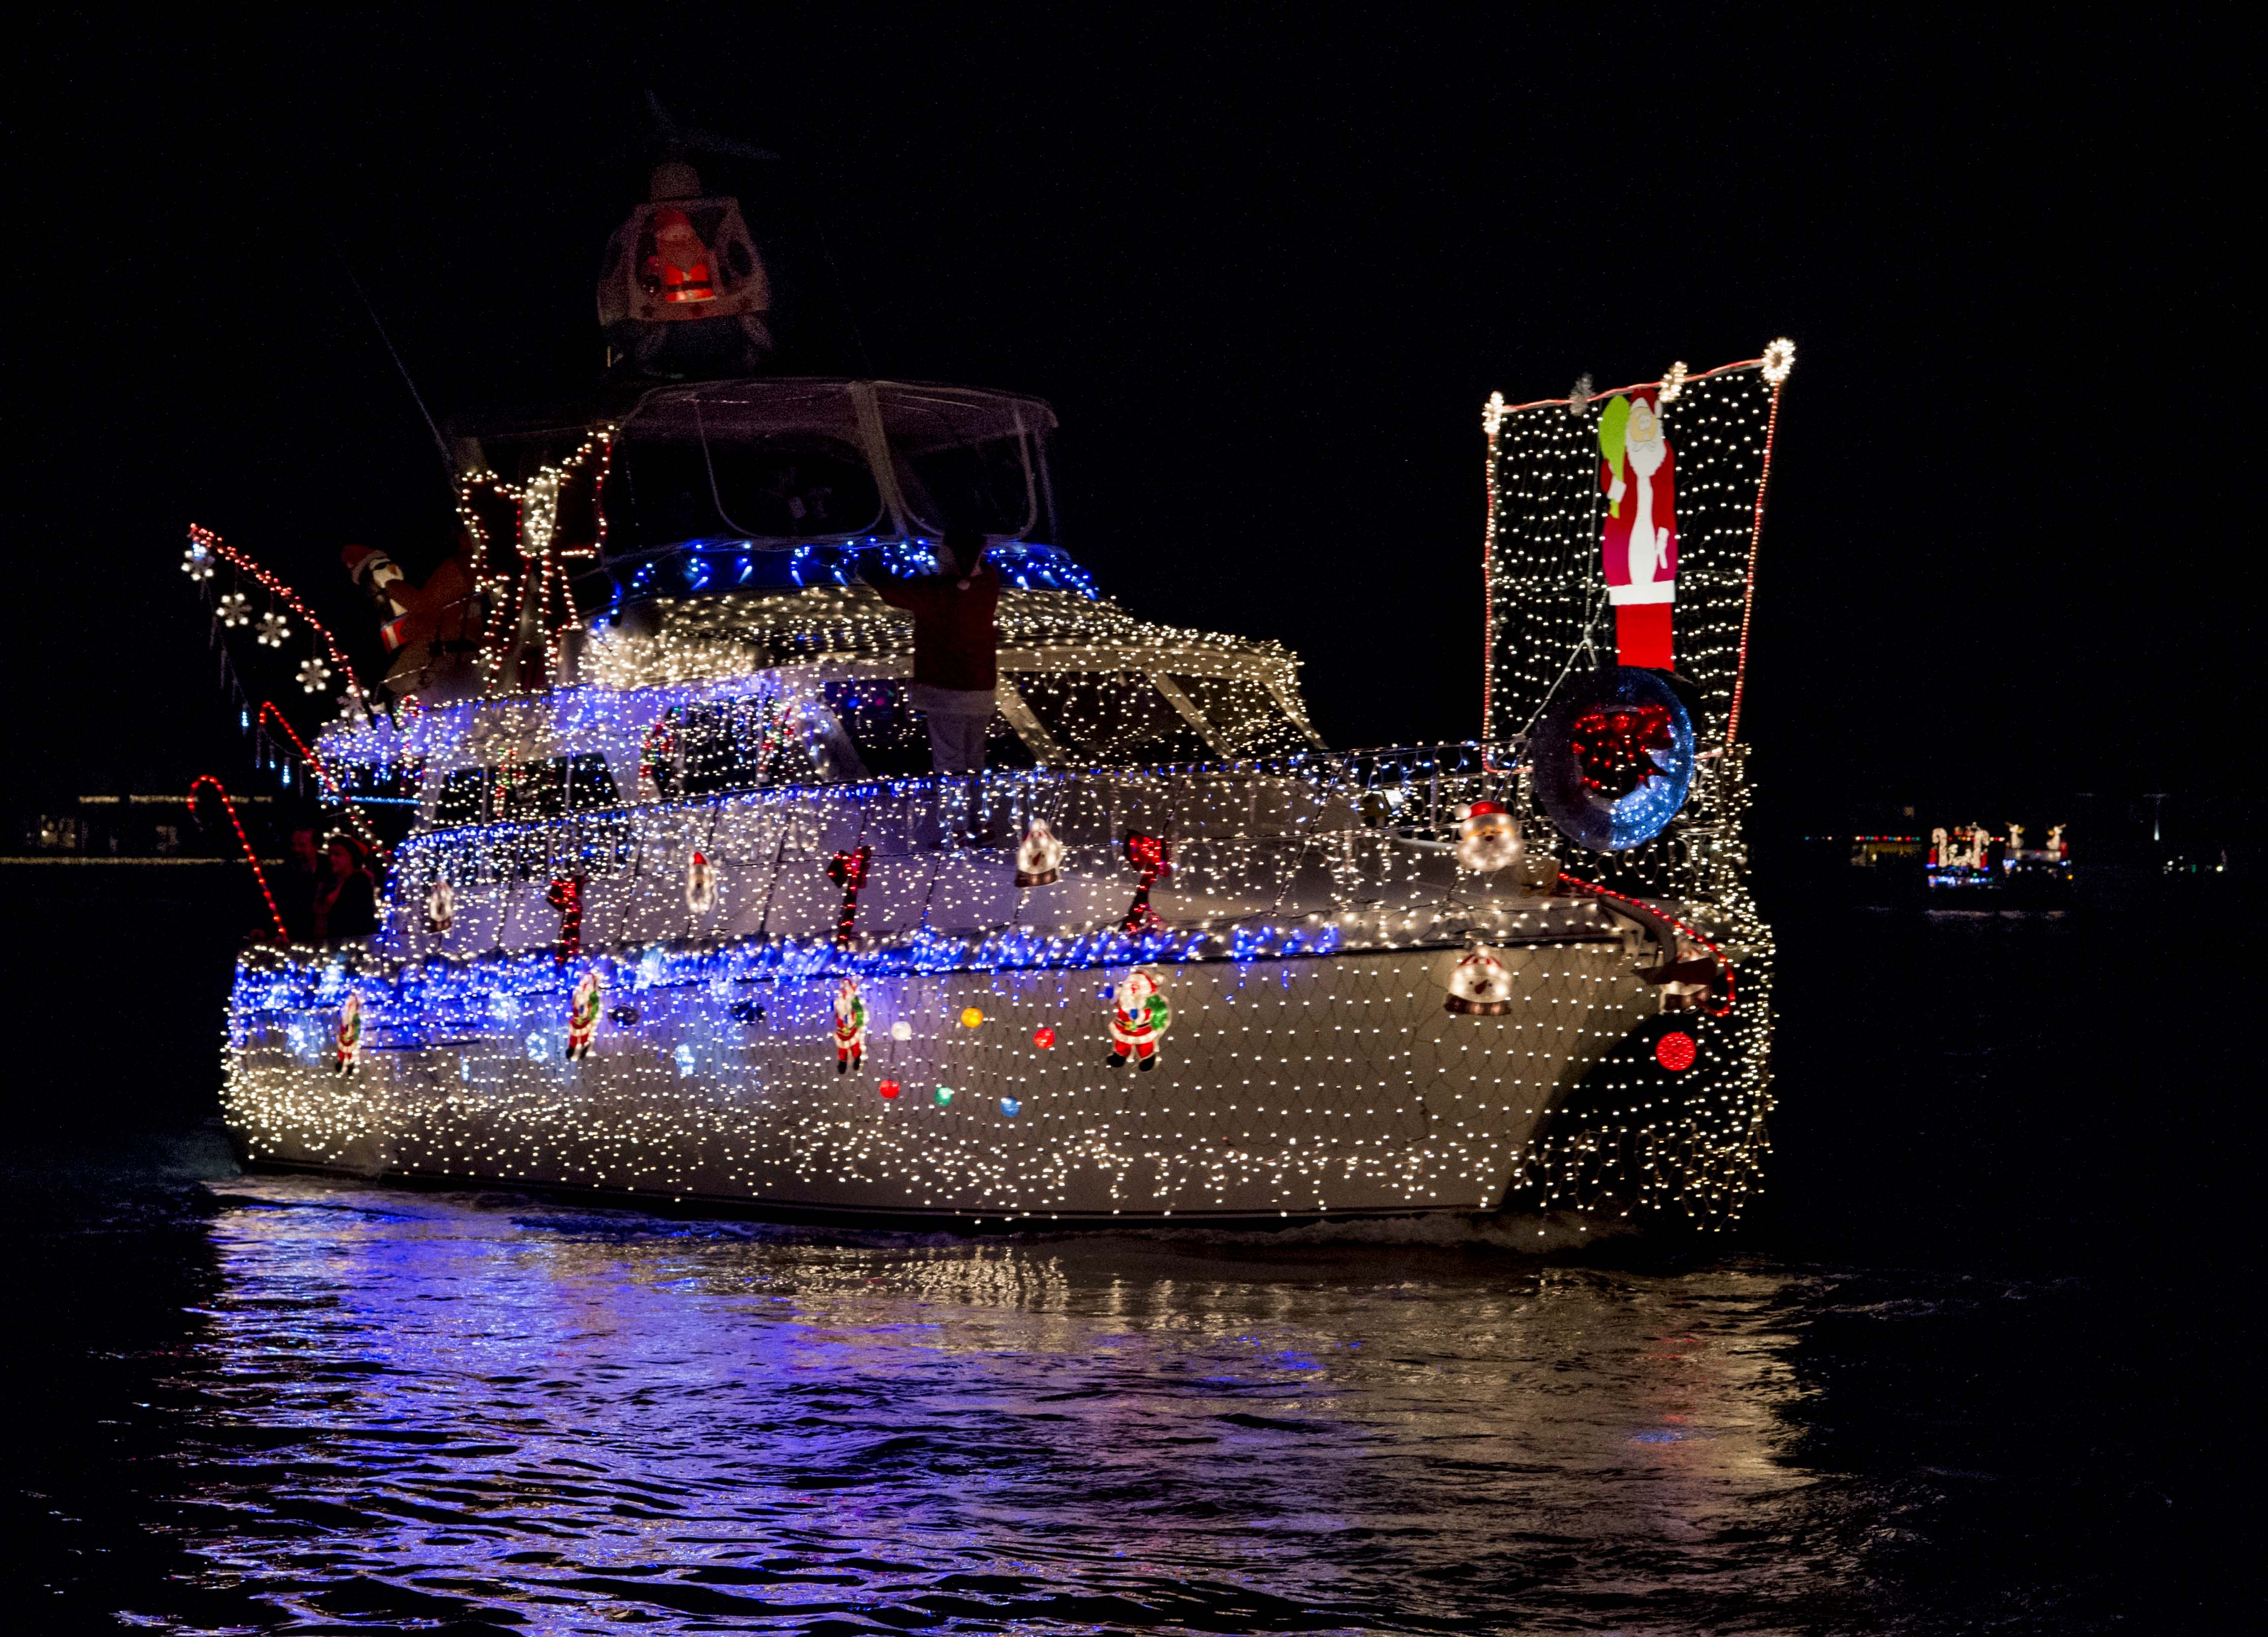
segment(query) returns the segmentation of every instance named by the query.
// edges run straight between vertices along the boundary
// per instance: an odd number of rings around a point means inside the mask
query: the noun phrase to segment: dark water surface
[[[2234,1317],[2250,1299],[2232,1272],[2243,1196],[2220,1183],[2250,1085],[2242,992],[2180,911],[2115,916],[1894,918],[1837,911],[1791,925],[1771,1208],[1739,1238],[1578,1264],[1538,1261],[1506,1227],[972,1239],[831,1233],[566,1206],[513,1193],[435,1193],[236,1171],[212,1131],[160,1119],[146,1052],[210,1079],[211,1027],[169,1058],[162,1001],[144,1029],[15,1088],[77,1085],[82,1106],[19,1147],[5,1175],[11,1305],[9,1629],[233,1632],[739,1630],[798,1631],[2161,1632],[2242,1629],[2220,1596],[2250,1492],[2221,1484],[2223,1454],[2255,1437]]]

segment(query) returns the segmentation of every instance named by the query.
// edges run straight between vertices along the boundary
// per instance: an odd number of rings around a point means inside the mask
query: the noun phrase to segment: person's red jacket
[[[915,682],[956,690],[991,690],[998,682],[996,617],[1000,586],[998,574],[988,562],[964,579],[952,573],[914,577],[896,575],[879,567],[867,568],[864,577],[886,602],[912,612],[915,628]]]

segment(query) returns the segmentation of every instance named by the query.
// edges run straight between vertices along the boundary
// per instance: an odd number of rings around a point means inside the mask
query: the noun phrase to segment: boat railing
[[[651,851],[655,840],[693,833],[714,836],[726,821],[785,813],[812,847],[866,844],[880,854],[975,848],[1013,849],[1037,821],[1066,845],[1121,844],[1131,835],[1154,836],[1172,848],[1210,840],[1282,844],[1361,830],[1423,846],[1446,846],[1454,837],[1462,805],[1508,794],[1517,743],[1461,741],[1336,752],[1305,752],[1278,758],[1140,766],[1047,766],[718,791],[690,800],[590,809],[533,820],[438,828],[411,836],[401,846],[402,864],[415,873],[418,853],[453,855],[458,879],[526,879],[571,869],[606,874]]]

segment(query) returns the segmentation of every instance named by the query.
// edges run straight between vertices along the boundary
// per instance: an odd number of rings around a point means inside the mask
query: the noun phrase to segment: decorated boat
[[[1160,623],[1112,602],[1060,544],[1047,458],[1056,417],[1032,395],[921,382],[771,375],[762,268],[736,205],[668,166],[610,246],[600,296],[615,370],[580,410],[458,423],[459,551],[419,583],[379,553],[349,549],[349,566],[378,603],[392,667],[368,688],[302,604],[235,546],[196,530],[186,564],[228,635],[263,594],[318,634],[300,680],[313,692],[344,674],[336,719],[290,756],[350,829],[377,837],[372,806],[409,820],[385,855],[378,930],[366,938],[247,947],[228,1004],[225,1110],[247,1161],[379,1176],[589,1191],[873,1222],[1263,1221],[1440,1213],[1561,1212],[1584,1231],[1660,1217],[1719,1228],[1736,1219],[1757,1184],[1769,1098],[1771,941],[1746,889],[1742,675],[1771,440],[1793,350],[1620,389],[1486,409],[1488,683],[1482,736],[1467,742],[1336,751],[1311,726],[1295,656],[1275,644]],[[948,528],[982,530],[1001,575],[998,705],[981,773],[931,773],[906,617],[863,582],[871,566],[923,571]]]

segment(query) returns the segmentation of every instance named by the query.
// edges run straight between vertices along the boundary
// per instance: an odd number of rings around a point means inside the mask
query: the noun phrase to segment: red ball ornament
[[[1051,1048],[1055,1043],[1056,1036],[1054,1029],[1050,1027],[1042,1025],[1035,1029],[1033,1035],[1033,1040],[1035,1046],[1042,1049]]]
[[[887,1100],[895,1099],[900,1095],[901,1088],[900,1083],[895,1080],[884,1080],[880,1084],[878,1088],[881,1097]]]
[[[1683,1032],[1672,1032],[1663,1036],[1657,1043],[1654,1055],[1661,1066],[1673,1073],[1681,1073],[1691,1066],[1697,1058],[1697,1048],[1690,1036]]]

